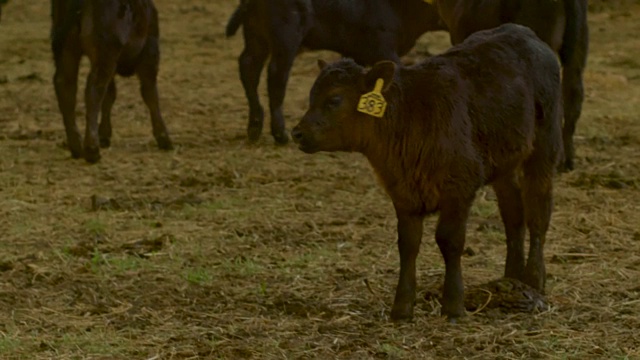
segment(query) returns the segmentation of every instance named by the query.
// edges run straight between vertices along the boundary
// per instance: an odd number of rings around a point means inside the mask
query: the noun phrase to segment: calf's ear
[[[320,70],[322,70],[328,65],[326,61],[322,59],[318,59],[317,61],[317,65]]]
[[[383,86],[382,91],[388,90],[393,80],[396,69],[396,64],[391,61],[386,60],[377,62],[365,75],[365,82],[368,89],[372,89],[377,79],[382,79],[384,82]]]

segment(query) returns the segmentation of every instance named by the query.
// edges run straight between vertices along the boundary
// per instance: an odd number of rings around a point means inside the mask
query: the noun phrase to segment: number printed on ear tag
[[[387,104],[387,103],[381,93],[384,84],[384,80],[379,77],[376,81],[373,91],[363,94],[360,98],[357,109],[358,111],[372,116],[381,118],[384,114]]]

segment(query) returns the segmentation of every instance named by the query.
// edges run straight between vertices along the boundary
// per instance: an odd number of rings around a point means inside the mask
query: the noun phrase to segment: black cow
[[[112,132],[111,125],[111,109],[116,97],[115,73],[125,76],[137,75],[140,81],[142,96],[150,112],[154,135],[160,149],[172,149],[172,143],[160,113],[157,86],[157,77],[159,62],[159,29],[157,12],[152,0],[51,0],[52,25],[51,32],[52,47],[55,63],[54,85],[59,107],[62,114],[69,148],[74,158],[84,157],[90,163],[98,162],[100,155],[100,147],[109,147]],[[75,120],[75,112],[78,72],[82,55],[87,55],[91,64],[91,70],[88,76],[84,95],[86,107],[86,127],[84,145]],[[98,128],[98,116],[100,112],[102,117]]]
[[[258,140],[262,132],[264,112],[259,99],[257,89],[261,73],[267,58],[271,56],[268,71],[268,86],[272,136],[278,144],[288,143],[282,107],[289,75],[294,59],[301,49],[323,49],[335,51],[366,66],[385,59],[397,62],[413,47],[418,37],[428,31],[445,29],[434,8],[420,0],[242,0],[240,4],[231,17],[226,28],[226,36],[232,36],[243,25],[245,47],[239,58],[240,76],[249,104],[248,140],[253,143]]]

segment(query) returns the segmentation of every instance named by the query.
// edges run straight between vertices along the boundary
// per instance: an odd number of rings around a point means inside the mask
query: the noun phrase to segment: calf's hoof
[[[71,157],[74,159],[79,159],[83,157],[84,155],[83,151],[81,150],[71,150]]]
[[[110,138],[101,138],[99,139],[100,147],[103,148],[109,148],[110,146]]]
[[[403,305],[394,305],[392,309],[390,316],[392,321],[397,322],[403,322],[412,320],[413,316],[413,307],[411,304]]]
[[[566,159],[563,166],[563,171],[568,172],[574,170],[574,163],[573,159]]]
[[[527,274],[523,277],[522,282],[536,290],[539,293],[543,295],[545,294],[545,281],[539,277],[529,274]]]
[[[62,144],[64,148],[65,146],[70,150],[71,156],[74,159],[79,159],[83,157],[84,153],[82,143],[81,141],[66,141],[68,142]]]
[[[261,135],[262,131],[262,124],[250,124],[247,129],[247,133],[248,141],[251,144],[256,143],[259,139]]]
[[[447,317],[447,322],[450,324],[458,324],[460,318],[458,317]]]
[[[173,150],[173,145],[168,135],[164,134],[157,137],[156,138],[156,139],[159,149],[164,150]]]
[[[442,311],[441,309],[441,314],[446,317],[449,323],[453,323],[454,324],[458,322],[458,320],[466,315],[466,312],[464,307],[461,303],[459,306],[449,307],[443,304]]]
[[[289,141],[289,137],[285,130],[272,134],[275,141],[276,145],[286,145]]]
[[[84,157],[87,162],[91,164],[97,163],[99,161],[101,157],[100,153],[100,149],[97,147],[86,147],[84,153]]]

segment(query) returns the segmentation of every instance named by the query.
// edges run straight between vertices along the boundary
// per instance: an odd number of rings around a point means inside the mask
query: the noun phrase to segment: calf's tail
[[[245,14],[247,13],[249,6],[249,0],[241,0],[239,5],[229,19],[228,24],[227,22],[225,33],[226,37],[230,37],[234,35],[237,31],[244,21]]]

